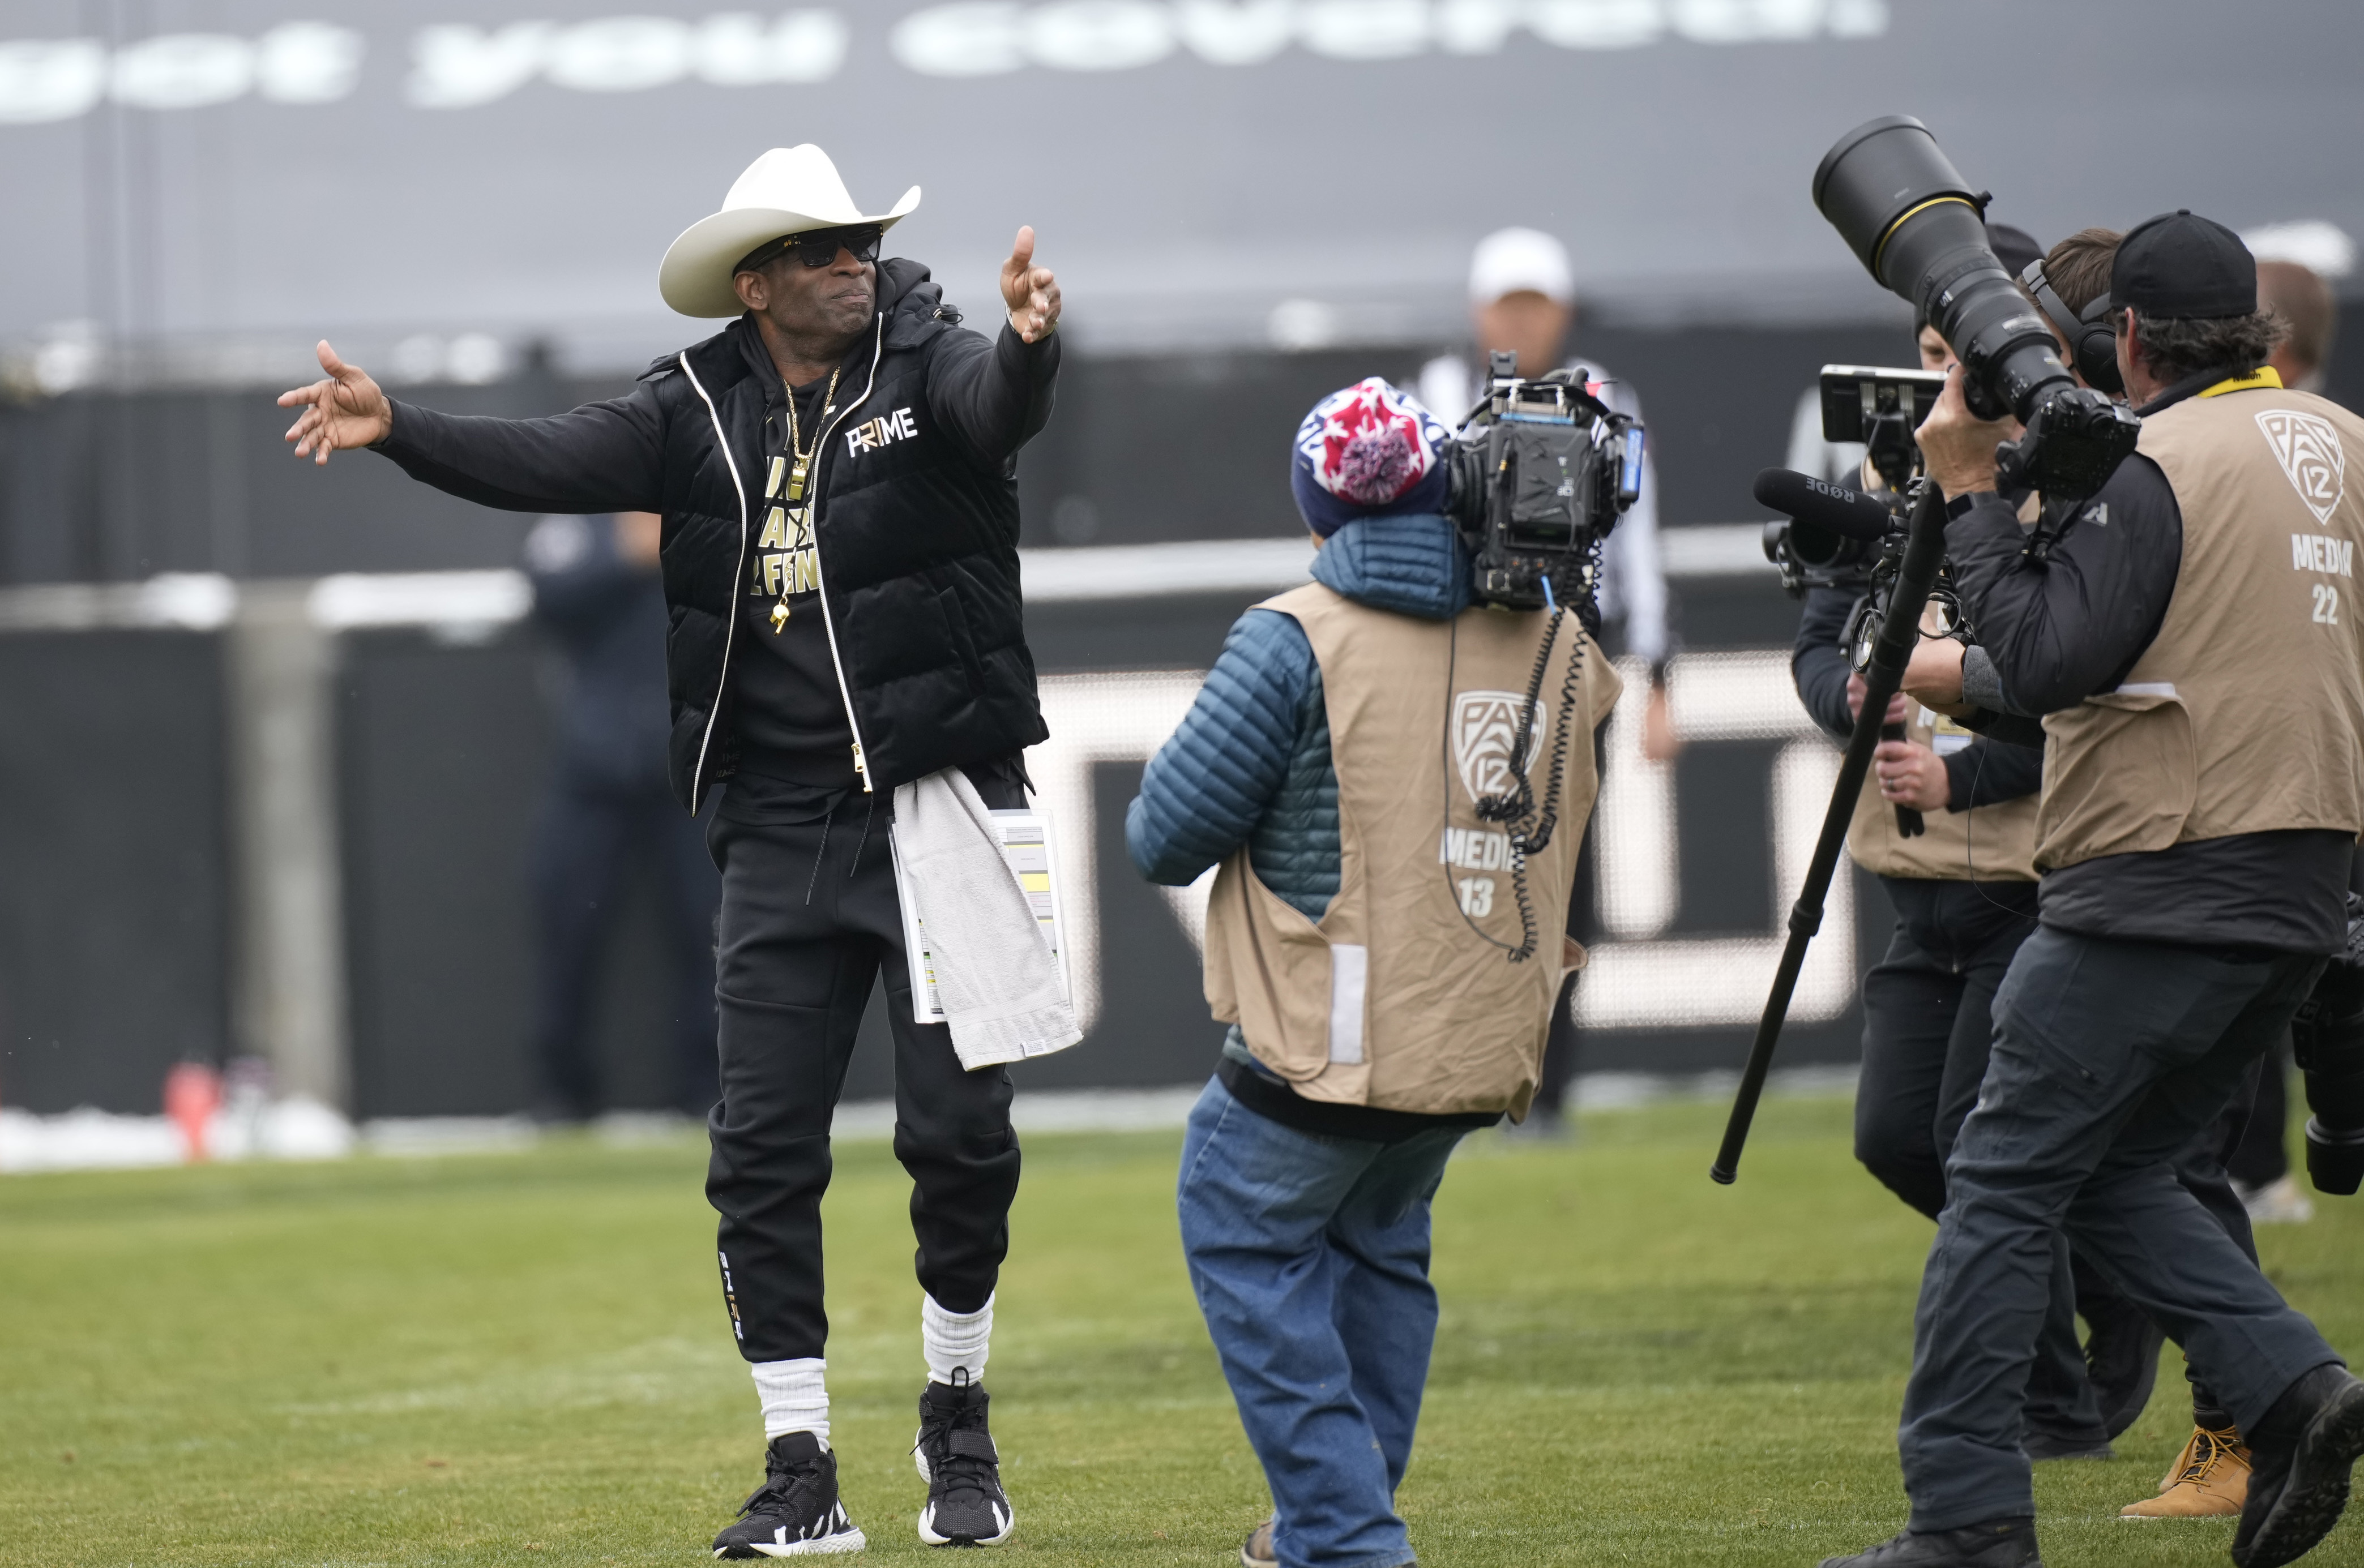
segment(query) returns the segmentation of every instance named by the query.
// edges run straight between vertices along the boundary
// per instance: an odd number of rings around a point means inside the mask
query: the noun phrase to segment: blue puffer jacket
[[[1312,919],[1321,918],[1340,884],[1341,862],[1336,781],[1320,669],[1299,622],[1277,611],[1250,610],[1235,623],[1204,687],[1179,728],[1150,762],[1126,822],[1128,850],[1137,868],[1153,883],[1184,886],[1244,843],[1258,878],[1279,897]],[[1450,521],[1438,515],[1364,518],[1343,527],[1315,556],[1313,577],[1340,595],[1371,607],[1430,620],[1448,620],[1469,604],[1470,560]]]

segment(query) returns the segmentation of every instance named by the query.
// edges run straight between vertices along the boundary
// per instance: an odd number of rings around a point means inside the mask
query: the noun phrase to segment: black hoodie
[[[890,258],[878,267],[879,314],[844,360],[835,413],[817,433],[816,522],[823,630],[868,786],[882,791],[945,768],[1001,759],[1045,738],[1021,617],[1014,452],[1048,420],[1058,356],[1056,334],[1029,346],[1005,325],[997,341],[965,328],[919,263]],[[749,318],[743,317],[709,339],[653,363],[627,395],[538,420],[454,417],[399,404],[382,450],[416,478],[480,504],[526,512],[662,512],[673,788],[687,808],[737,765],[740,743],[731,719],[737,611],[764,520],[766,457],[777,445],[765,422],[782,417],[786,395]]]

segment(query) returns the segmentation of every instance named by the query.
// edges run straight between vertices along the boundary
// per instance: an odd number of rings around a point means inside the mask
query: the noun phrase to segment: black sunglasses
[[[875,262],[878,257],[884,228],[882,225],[871,224],[815,229],[780,237],[751,251],[734,269],[734,272],[757,270],[792,250],[804,268],[818,270],[832,264],[841,249],[850,251],[858,262]]]

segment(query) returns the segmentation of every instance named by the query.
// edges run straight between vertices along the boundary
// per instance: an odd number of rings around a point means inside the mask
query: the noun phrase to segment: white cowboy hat
[[[761,245],[783,236],[820,228],[865,224],[889,228],[919,206],[920,187],[911,186],[889,212],[879,216],[860,213],[831,160],[819,146],[808,143],[764,152],[732,184],[719,211],[692,225],[673,242],[660,266],[659,285],[663,301],[678,313],[697,317],[734,317],[744,309],[731,284],[735,264]]]

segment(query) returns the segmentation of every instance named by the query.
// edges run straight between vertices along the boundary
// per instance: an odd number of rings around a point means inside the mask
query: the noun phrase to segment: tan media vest
[[[1893,806],[1880,795],[1876,774],[1868,773],[1857,799],[1847,841],[1851,857],[1866,870],[1883,876],[1924,880],[2000,882],[2036,880],[2034,859],[2039,796],[2033,795],[1960,812],[1941,809],[1923,814],[1924,832],[1908,840],[1898,831]],[[1915,701],[1907,725],[1909,740],[1935,751],[1942,734],[1967,734]]]
[[[2038,797],[2029,796],[1961,812],[1940,810],[1924,814],[1924,833],[1907,840],[1897,829],[1894,806],[1880,795],[1875,772],[1868,772],[1857,798],[1847,841],[1850,855],[1861,868],[1879,875],[1904,879],[1992,882],[2036,880],[2034,862]],[[1940,734],[1969,737],[1969,733],[1917,702],[1910,702],[1907,739],[1936,751]]]
[[[2333,829],[2355,835],[2364,825],[2364,638],[2355,565],[2364,531],[2364,483],[2346,484],[2347,456],[2364,461],[2364,421],[2319,396],[2281,389],[2269,371],[2213,388],[2145,418],[2138,450],[2164,471],[2182,516],[2182,551],[2176,588],[2158,635],[2118,688],[2049,717],[2037,863],[2048,871],[2107,855],[2160,851],[2183,842],[2280,829]],[[2109,526],[2088,512],[2075,527]]]
[[[1531,778],[1539,803],[1548,783],[1550,728],[1569,659],[1580,646],[1584,662],[1567,750],[1557,828],[1549,846],[1527,864],[1538,951],[1522,963],[1506,962],[1522,932],[1502,829],[1477,818],[1476,798],[1500,789],[1546,616],[1473,607],[1449,622],[1429,622],[1358,605],[1317,583],[1258,606],[1293,617],[1309,639],[1321,673],[1338,790],[1341,886],[1321,922],[1310,921],[1260,884],[1243,847],[1221,865],[1206,921],[1205,994],[1216,1018],[1239,1025],[1252,1052],[1308,1099],[1423,1113],[1525,1110],[1534,1089],[1553,1006],[1567,968],[1562,949],[1571,878],[1597,789],[1591,732],[1617,699],[1619,679],[1572,615],[1565,620],[1544,680]]]

